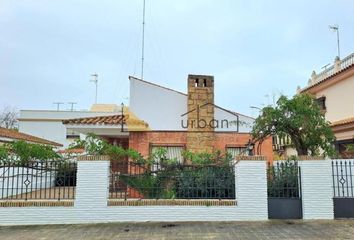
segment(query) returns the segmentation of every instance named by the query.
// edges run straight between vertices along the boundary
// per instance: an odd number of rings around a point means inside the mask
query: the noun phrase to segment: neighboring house
[[[27,134],[19,132],[15,130],[3,128],[0,127],[0,145],[7,143],[11,143],[12,142],[21,140],[24,141],[31,143],[47,145],[55,147],[62,147],[63,145],[58,143],[41,138],[37,137]]]
[[[324,114],[326,119],[331,122],[331,126],[337,139],[335,146],[338,152],[341,153],[345,152],[348,144],[354,144],[354,93],[354,53],[341,60],[337,57],[334,62],[334,64],[318,74],[313,72],[307,86],[297,91],[300,93],[309,93],[315,96],[321,109]]]
[[[125,107],[122,113],[109,116],[105,115],[101,116],[82,117],[63,120],[68,132],[72,131],[84,134],[91,132],[105,139],[114,144],[134,149],[140,152],[143,156],[147,156],[156,149],[160,147],[166,148],[169,156],[182,161],[181,152],[186,149],[195,152],[220,150],[227,151],[233,155],[246,154],[265,154],[270,162],[272,158],[272,141],[270,137],[263,142],[253,144],[250,132],[254,119],[250,117],[225,109],[214,104],[214,77],[202,75],[189,75],[187,83],[188,88],[187,94],[130,76],[130,107]]]
[[[66,129],[65,125],[62,124],[62,120],[74,118],[87,117],[102,115],[109,115],[116,114],[121,110],[118,106],[114,104],[94,104],[89,111],[63,111],[41,110],[21,110],[19,118],[19,131],[25,133],[60,143],[66,148],[76,139],[78,139],[80,134],[77,132]]]
[[[274,135],[272,138],[273,146],[273,150],[275,153],[276,154],[280,156],[286,156],[284,157],[297,155],[297,153],[296,149],[292,147],[292,143],[290,138],[289,136],[281,137],[277,136],[279,135]]]

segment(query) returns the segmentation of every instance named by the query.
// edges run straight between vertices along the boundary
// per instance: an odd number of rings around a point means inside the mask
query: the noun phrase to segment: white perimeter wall
[[[125,222],[164,221],[251,221],[268,219],[267,196],[266,161],[248,161],[240,160],[235,169],[237,206],[107,206],[109,180],[109,161],[79,161],[78,166],[76,197],[73,207],[5,207],[0,209],[0,225],[59,224],[82,223]],[[301,167],[301,178],[303,213],[303,219],[333,219],[333,213],[331,160],[306,160],[299,163]]]
[[[107,207],[109,162],[107,161],[80,161],[78,164],[78,174],[76,196],[74,207],[12,207],[0,209],[0,225],[18,225],[41,224],[95,223],[106,222],[128,222],[132,221],[136,222],[153,221],[210,221],[267,220],[267,194],[266,171],[266,165],[265,161],[242,161],[236,165],[236,184],[237,206],[111,206]]]

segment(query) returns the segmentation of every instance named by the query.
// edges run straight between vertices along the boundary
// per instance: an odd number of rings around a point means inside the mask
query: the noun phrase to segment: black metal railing
[[[354,161],[352,160],[348,160],[344,159],[342,160],[332,160],[332,168],[333,190],[333,195],[334,197],[345,198],[353,198],[354,196],[354,186],[353,182],[354,178],[353,173],[354,175]]]
[[[267,174],[268,192],[268,197],[273,198],[301,198],[301,170],[298,165],[297,161],[278,161],[273,164],[268,164]]]
[[[210,165],[206,166],[192,165],[173,165],[155,164],[147,166],[141,166],[133,163],[112,161],[111,164],[110,187],[110,199],[128,199],[133,198],[156,199],[235,199],[235,179],[234,166],[224,166]]]
[[[76,162],[62,161],[33,161],[25,163],[17,162],[0,163],[0,199],[5,200],[28,200],[43,199],[50,200],[74,199],[75,193],[77,166]]]

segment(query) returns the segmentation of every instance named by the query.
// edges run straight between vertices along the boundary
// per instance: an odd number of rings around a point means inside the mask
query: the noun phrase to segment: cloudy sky
[[[231,0],[146,0],[146,27],[145,80],[186,92],[186,80],[188,74],[207,74],[215,76],[216,93],[216,103],[227,108],[246,114],[255,115],[250,105],[259,106],[272,103],[273,96],[284,94],[291,96],[296,92],[296,87],[305,85],[313,70],[320,71],[323,66],[332,62],[337,54],[335,33],[329,31],[328,25],[337,23],[340,27],[341,47],[342,58],[354,51],[354,2],[350,0],[319,0],[315,1],[301,0],[294,1],[256,0],[251,1]],[[142,0],[102,0],[98,1],[78,0],[0,0],[0,107],[8,105],[21,109],[56,109],[52,102],[78,102],[76,109],[88,109],[94,100],[94,84],[89,82],[91,73],[97,72],[99,76],[99,86],[98,101],[102,103],[115,103],[128,102],[129,92],[129,75],[140,77]],[[67,104],[61,109],[70,108]]]

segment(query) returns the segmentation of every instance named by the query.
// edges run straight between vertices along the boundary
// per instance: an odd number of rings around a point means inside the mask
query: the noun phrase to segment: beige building
[[[313,71],[311,78],[310,78],[306,87],[297,89],[299,93],[309,93],[315,96],[327,120],[331,122],[331,125],[337,139],[336,145],[336,149],[341,153],[345,152],[347,144],[354,144],[354,53],[341,60],[337,57],[334,62],[334,64],[318,74]]]

